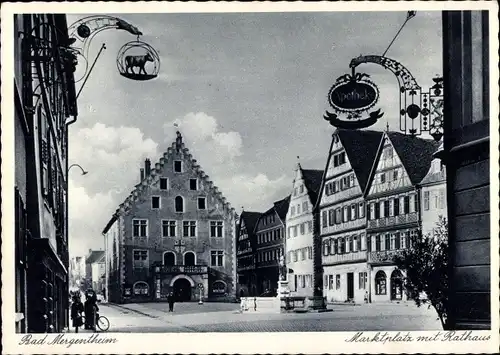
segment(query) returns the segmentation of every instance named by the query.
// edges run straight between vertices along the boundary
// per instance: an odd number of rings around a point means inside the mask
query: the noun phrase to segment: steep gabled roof
[[[243,211],[240,218],[245,224],[247,231],[249,235],[253,235],[255,227],[259,219],[259,218],[262,214],[259,212]]]
[[[382,132],[367,130],[357,130],[337,129],[336,132],[337,133],[351,165],[359,183],[361,190],[364,191],[368,182],[370,173],[376,157],[383,133]]]
[[[316,170],[302,169],[301,167],[302,176],[312,204],[314,206],[316,203],[319,194],[319,190],[320,190],[324,172],[323,170]]]
[[[274,206],[273,207],[281,220],[284,222],[286,219],[286,217],[288,210],[290,202],[291,195],[290,195],[285,198],[276,202],[274,202]]]
[[[406,170],[413,185],[419,184],[428,172],[432,161],[434,159],[433,155],[437,150],[440,144],[440,143],[433,140],[428,140],[410,136],[397,132],[388,132],[387,134],[402,163]]]
[[[100,261],[104,256],[104,254],[105,252],[101,250],[92,250],[86,259],[86,264],[92,264],[92,263]]]

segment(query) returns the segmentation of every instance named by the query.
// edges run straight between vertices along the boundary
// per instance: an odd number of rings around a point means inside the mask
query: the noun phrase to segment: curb
[[[154,316],[143,312],[138,310],[133,309],[125,306],[113,303],[109,303],[108,301],[107,305],[118,308],[133,312],[150,318],[156,319],[160,318],[158,316]]]

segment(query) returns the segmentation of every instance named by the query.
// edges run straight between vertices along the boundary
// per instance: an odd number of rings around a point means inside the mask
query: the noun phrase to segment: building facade
[[[102,250],[94,250],[90,249],[88,254],[85,260],[86,288],[92,288],[96,293],[101,294],[105,286],[103,280],[105,276],[105,252]]]
[[[394,256],[402,250],[411,247],[411,240],[417,237],[421,231],[420,200],[420,183],[427,173],[431,165],[432,158],[438,147],[438,142],[408,136],[398,132],[384,132],[367,186],[365,196],[367,208],[366,214],[367,218],[367,244],[368,282],[370,286],[370,298],[372,302],[397,301],[406,301],[408,297],[403,289],[403,274],[394,263]]]
[[[238,296],[242,297],[251,296],[257,296],[256,254],[255,253],[256,245],[255,226],[261,214],[257,212],[243,211],[241,214],[237,231],[238,240],[237,243],[237,262],[238,284]]]
[[[70,259],[69,272],[69,286],[71,290],[81,289],[86,275],[85,276],[86,271],[85,264],[85,257],[77,256]]]
[[[323,293],[328,302],[348,302],[363,303],[369,290],[367,260],[367,249],[365,203],[363,195],[382,135],[380,132],[337,129],[333,135],[321,190],[321,197],[318,204],[320,223],[318,232],[321,242],[323,277]]]
[[[498,47],[490,49],[489,19],[494,17],[496,22],[496,12],[492,11],[444,11],[442,16],[443,20],[444,115],[444,151],[440,156],[446,165],[450,253],[450,302],[451,308],[448,313],[448,320],[452,329],[490,329],[491,324],[490,233],[490,67],[490,52],[497,53]],[[494,114],[495,129],[498,129],[498,117]]]
[[[323,175],[323,170],[310,170],[302,169],[301,165],[297,163],[288,212],[286,215],[286,225],[287,229],[285,247],[288,287],[289,287],[291,296],[314,296],[315,285],[314,240],[314,208],[317,198]]]
[[[268,210],[261,215],[255,227],[256,240],[257,240],[255,253],[256,255],[257,295],[273,296],[277,294],[280,258],[284,258],[284,244],[286,229],[286,216],[290,201],[290,195],[284,199],[274,203],[273,207]]]
[[[15,164],[16,284],[16,331],[21,332],[39,333],[60,332],[68,325],[68,269],[69,265],[67,223],[68,122],[75,122],[77,114],[74,74],[76,57],[67,48],[69,41],[65,14],[25,14],[14,16],[14,63],[15,129]]]
[[[166,300],[168,293],[173,292],[177,300],[183,301],[195,300],[200,298],[211,299],[236,296],[236,228],[237,216],[234,210],[192,156],[184,145],[181,134],[177,131],[177,139],[153,168],[148,158],[141,173],[141,180],[132,193],[119,208],[103,231],[106,239],[107,281],[110,302],[141,302]]]
[[[421,194],[420,198],[421,204],[420,208],[422,225],[422,235],[434,235],[440,218],[447,219],[446,185],[446,172],[444,164],[439,158],[434,158],[431,163],[431,166],[427,174],[421,182]],[[439,155],[443,148],[442,142],[439,148],[435,155]]]

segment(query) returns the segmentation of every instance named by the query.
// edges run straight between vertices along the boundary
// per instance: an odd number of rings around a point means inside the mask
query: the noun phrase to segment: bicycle
[[[97,314],[97,318],[96,325],[101,331],[106,331],[108,330],[110,326],[110,322],[109,321],[105,316]],[[82,323],[85,324],[86,318],[85,320],[85,316],[82,316]]]

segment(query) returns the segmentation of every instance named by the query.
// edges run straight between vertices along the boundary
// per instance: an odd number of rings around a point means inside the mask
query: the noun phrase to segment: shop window
[[[358,276],[359,276],[359,289],[366,289],[367,281],[367,273],[365,272],[360,272]]]
[[[375,294],[378,295],[386,295],[387,293],[386,285],[387,279],[385,272],[381,271],[376,272],[375,281]]]

